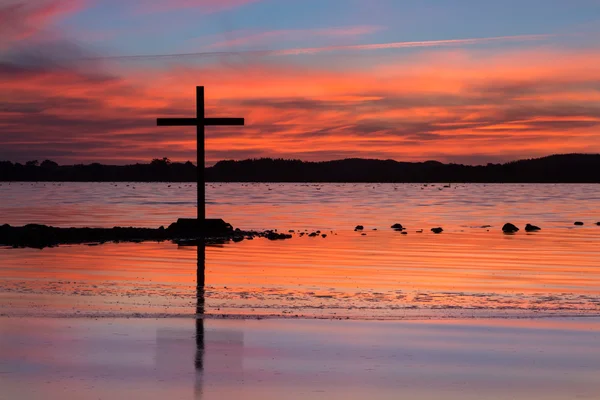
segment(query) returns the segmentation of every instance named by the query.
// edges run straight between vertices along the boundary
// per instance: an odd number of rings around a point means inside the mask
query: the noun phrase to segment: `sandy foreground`
[[[0,399],[303,399],[307,398],[340,399],[600,399],[600,318],[493,319],[405,321],[358,321],[274,319],[258,320],[178,319],[5,318],[0,318]]]

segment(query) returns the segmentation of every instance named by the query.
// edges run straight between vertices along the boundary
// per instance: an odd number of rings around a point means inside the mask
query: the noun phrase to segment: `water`
[[[600,185],[494,185],[474,184],[446,185],[390,184],[211,184],[207,185],[207,216],[218,217],[241,229],[322,230],[328,238],[295,237],[290,241],[274,242],[262,239],[207,248],[206,314],[212,315],[240,315],[359,318],[396,318],[561,315],[587,315],[600,313],[600,227],[594,224],[600,220]],[[191,316],[196,312],[195,249],[179,248],[169,242],[94,246],[65,246],[41,251],[29,249],[0,249],[0,315]],[[59,226],[165,226],[183,216],[195,216],[195,185],[172,183],[3,183],[0,187],[0,223],[18,225],[35,222]],[[541,226],[543,231],[532,234],[503,235],[500,226],[509,221],[519,226],[531,223]],[[388,228],[397,221],[409,229],[406,236]],[[364,224],[366,236],[352,230],[357,224]],[[444,227],[442,235],[431,234],[430,227]],[[583,227],[572,226],[577,219],[586,223]]]

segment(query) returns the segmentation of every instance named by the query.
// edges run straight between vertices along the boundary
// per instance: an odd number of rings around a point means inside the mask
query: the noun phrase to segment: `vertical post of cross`
[[[204,242],[205,238],[206,198],[205,168],[204,164],[205,160],[205,107],[204,86],[196,86],[196,118],[198,122],[197,127],[196,143],[197,151],[197,217],[198,229],[200,233],[200,240],[197,249],[197,287],[203,289],[205,284],[205,249]]]
[[[197,208],[198,242],[197,287],[198,293],[203,294],[199,297],[203,302],[203,297],[205,282],[205,250],[204,243],[206,234],[205,225],[206,214],[205,207],[205,173],[204,169],[205,155],[205,126],[242,126],[246,123],[243,118],[206,118],[205,113],[205,99],[203,86],[196,86],[196,118],[157,118],[157,126],[196,126],[197,130],[197,142],[196,146],[197,154]]]

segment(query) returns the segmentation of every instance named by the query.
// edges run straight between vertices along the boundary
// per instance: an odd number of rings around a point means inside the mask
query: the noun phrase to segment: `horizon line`
[[[321,163],[342,161],[351,160],[378,161],[391,161],[399,163],[409,163],[414,164],[432,162],[448,165],[452,164],[456,165],[473,166],[485,166],[489,164],[500,165],[527,160],[537,160],[551,157],[562,156],[600,156],[600,153],[556,153],[543,156],[539,156],[526,158],[520,158],[502,162],[489,162],[485,164],[470,164],[455,162],[444,162],[433,159],[429,159],[421,161],[405,161],[388,158],[376,158],[350,157],[316,161],[306,160],[295,158],[273,157],[260,157],[240,159],[222,159],[209,166],[203,168],[210,168],[220,162],[236,162],[266,160],[297,161],[304,163]],[[120,166],[145,165],[150,164],[154,159],[162,160],[162,158],[154,158],[145,163],[139,161],[122,164],[106,164],[99,162],[65,164],[57,164],[60,166],[89,166],[95,164],[99,164],[103,166]],[[190,160],[182,161],[173,161],[169,159],[171,164],[183,164],[190,163],[196,166],[198,165]],[[8,160],[0,160],[0,163],[10,163],[14,165],[19,164],[25,167],[26,163],[14,162]],[[42,161],[34,160],[29,161],[38,161],[38,166],[44,161],[54,161],[50,159],[46,159]]]

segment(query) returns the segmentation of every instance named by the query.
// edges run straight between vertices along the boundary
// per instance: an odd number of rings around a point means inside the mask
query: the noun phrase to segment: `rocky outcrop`
[[[435,227],[437,228],[431,228],[431,231],[436,234],[439,234],[443,232],[443,228],[439,227]]]
[[[36,224],[31,224],[20,227],[14,227],[7,224],[0,226],[0,246],[40,248],[53,247],[63,244],[100,244],[108,242],[136,242],[153,241],[157,242],[169,240],[181,245],[197,245],[201,240],[201,232],[196,219],[180,219],[166,228],[162,227],[156,228],[119,227],[107,228],[61,228]],[[204,243],[224,243],[230,241],[236,242],[257,237],[262,237],[272,240],[280,240],[293,238],[291,234],[282,234],[271,231],[243,231],[239,229],[234,230],[232,226],[221,219],[206,219],[205,224]]]

